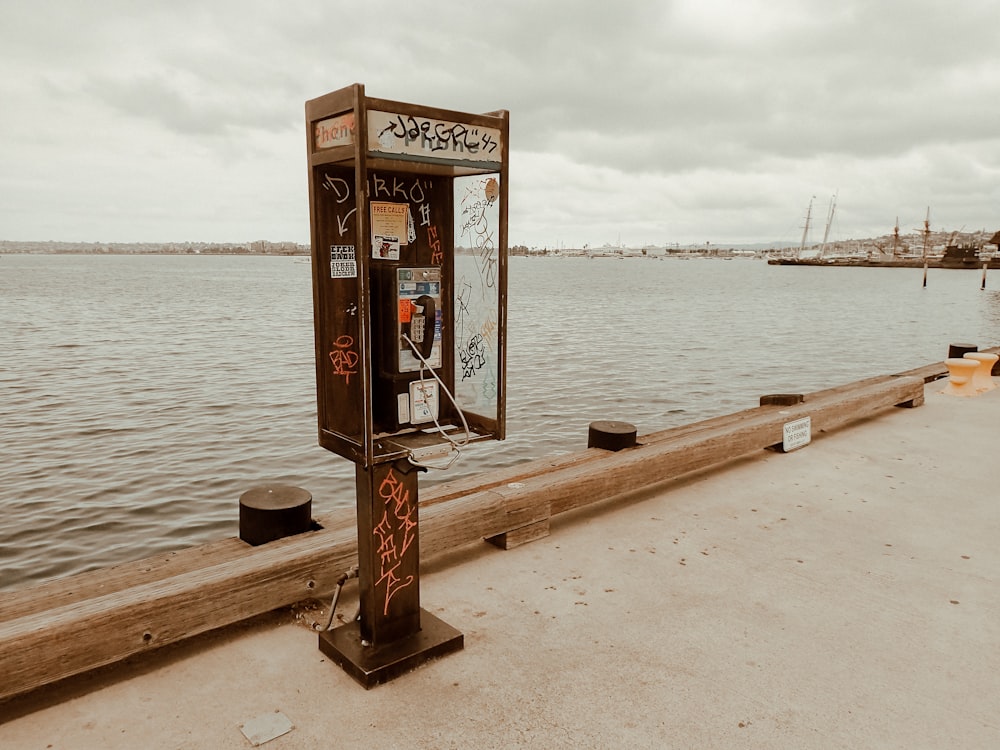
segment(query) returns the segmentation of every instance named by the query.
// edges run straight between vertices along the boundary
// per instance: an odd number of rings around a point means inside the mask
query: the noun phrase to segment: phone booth
[[[470,442],[504,439],[506,346],[508,112],[468,114],[366,97],[364,86],[357,84],[306,102],[319,444],[356,464],[360,610],[359,620],[320,634],[320,649],[366,687],[383,682],[427,660],[463,648],[462,634],[420,607],[417,475],[423,470],[449,467]]]

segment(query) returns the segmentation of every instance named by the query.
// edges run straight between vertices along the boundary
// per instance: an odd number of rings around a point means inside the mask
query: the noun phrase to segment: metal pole
[[[358,535],[360,620],[319,634],[319,649],[367,689],[391,679],[433,658],[463,649],[464,639],[461,633],[420,607],[419,572],[418,469],[405,459],[356,468],[356,489],[358,508]]]
[[[358,465],[356,473],[359,531],[359,581],[361,612],[361,638],[375,647],[419,631],[419,550],[417,504],[417,471],[406,459],[365,468]]]

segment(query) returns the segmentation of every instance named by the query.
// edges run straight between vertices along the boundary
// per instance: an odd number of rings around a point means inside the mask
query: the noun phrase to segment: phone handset
[[[411,314],[409,338],[416,346],[421,356],[425,359],[429,358],[433,348],[436,319],[436,310],[434,298],[428,295],[422,295],[411,303],[415,308]]]

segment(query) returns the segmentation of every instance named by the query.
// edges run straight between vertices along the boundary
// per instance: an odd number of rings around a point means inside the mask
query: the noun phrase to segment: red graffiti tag
[[[342,335],[333,342],[334,350],[329,353],[334,370],[334,375],[343,376],[346,384],[349,384],[350,376],[357,373],[356,367],[359,360],[359,354],[353,349],[354,343],[353,337],[349,335]]]
[[[379,495],[385,502],[386,507],[381,520],[373,529],[376,545],[376,552],[379,558],[379,575],[375,583],[376,589],[384,585],[384,615],[388,614],[390,601],[393,596],[414,582],[415,578],[412,574],[402,578],[396,573],[404,561],[406,553],[416,539],[417,522],[414,518],[415,507],[410,498],[410,493],[398,479],[391,468],[379,488]]]
[[[432,252],[431,263],[435,265],[441,265],[443,262],[443,253],[440,241],[438,237],[437,227],[434,224],[427,227],[428,242]]]

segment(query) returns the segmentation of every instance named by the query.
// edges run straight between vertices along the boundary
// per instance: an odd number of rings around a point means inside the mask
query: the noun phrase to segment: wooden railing
[[[330,591],[339,575],[357,562],[355,513],[348,509],[317,519],[320,529],[253,547],[235,538],[82,574],[0,594],[0,700],[40,686]],[[423,560],[487,538],[507,548],[547,535],[551,517],[584,506],[653,487],[668,480],[781,442],[784,423],[809,415],[814,437],[896,406],[917,406],[923,402],[924,383],[945,373],[943,364],[805,395],[804,402],[790,406],[763,406],[640,437],[637,446],[616,453],[593,448],[560,458],[536,460],[490,474],[434,487],[424,492],[420,503],[421,553]]]

